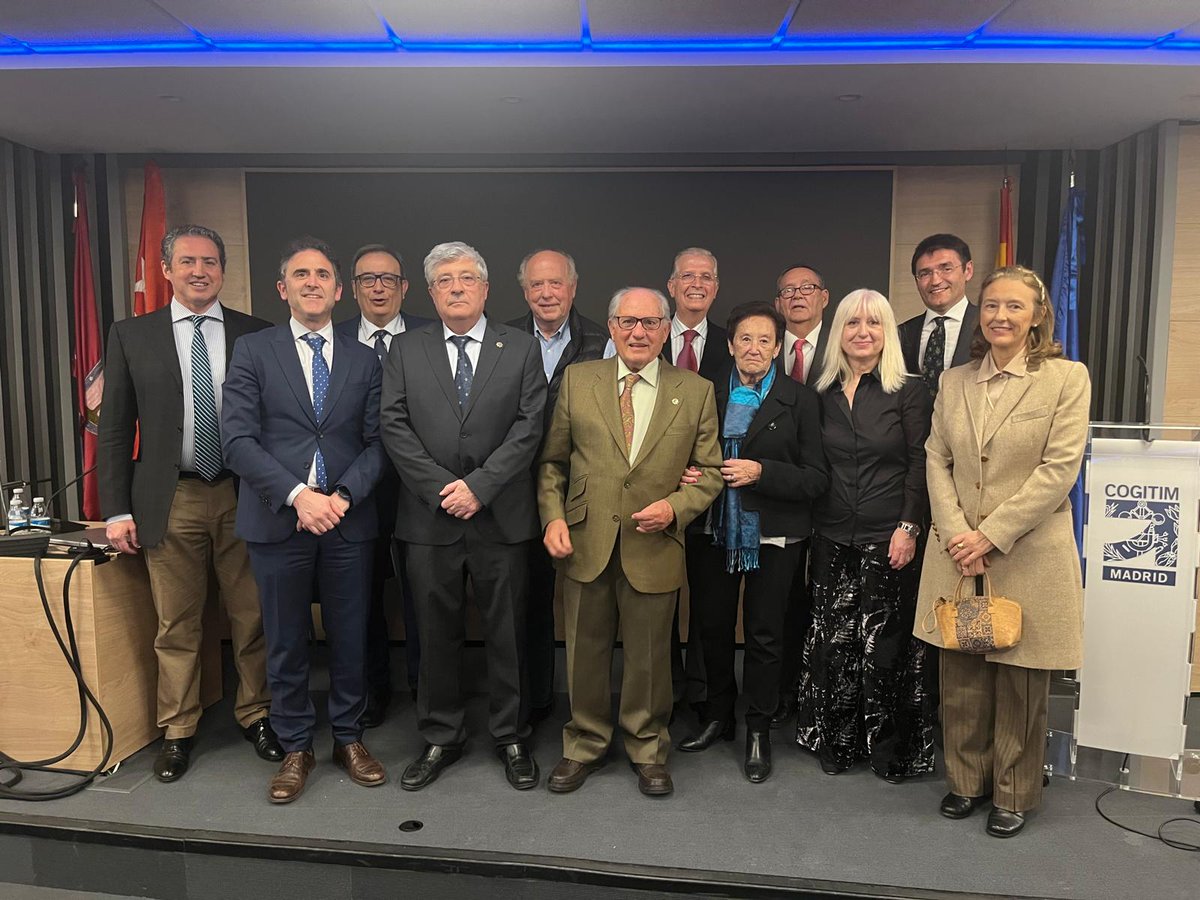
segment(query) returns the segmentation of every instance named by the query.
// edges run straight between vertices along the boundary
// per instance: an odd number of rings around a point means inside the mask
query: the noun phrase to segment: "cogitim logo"
[[[1125,537],[1104,543],[1102,579],[1106,580],[1165,586],[1175,586],[1177,573],[1180,508],[1178,488],[1155,485],[1107,484],[1105,488],[1104,518],[1106,535],[1118,530]]]

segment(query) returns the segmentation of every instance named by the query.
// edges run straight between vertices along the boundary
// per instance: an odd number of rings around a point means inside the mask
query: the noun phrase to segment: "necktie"
[[[796,340],[794,347],[795,355],[793,366],[790,373],[790,377],[795,381],[803,384],[805,380],[805,355],[807,344],[805,340]]]
[[[634,430],[634,414],[632,400],[632,392],[634,384],[640,379],[640,375],[636,373],[630,373],[625,376],[624,380],[625,384],[620,399],[620,409],[622,425],[627,449],[627,453],[631,454]]]
[[[386,339],[388,332],[382,328],[373,333],[375,351],[381,363],[382,363],[387,353],[387,349]]]
[[[682,332],[683,345],[676,360],[676,365],[694,372],[698,372],[698,363],[693,346],[693,341],[698,336],[698,332],[693,329],[688,329]]]
[[[467,345],[472,339],[468,336],[451,336],[449,340],[457,346],[458,354],[454,379],[460,405],[460,408],[465,408],[469,399],[473,376],[473,371],[470,359],[467,353]]]
[[[221,427],[217,419],[217,396],[213,388],[212,363],[208,357],[208,345],[204,341],[204,332],[199,329],[210,316],[188,316],[194,327],[192,334],[192,415],[194,427],[193,439],[196,458],[195,463],[196,469],[207,481],[211,481],[221,473]]]
[[[945,335],[945,323],[946,317],[940,316],[934,319],[934,327],[927,341],[922,366],[922,378],[932,396],[936,397],[938,390],[938,382],[944,367]]]
[[[313,407],[318,423],[322,421],[324,404],[329,386],[330,372],[322,352],[325,339],[322,335],[311,333],[303,337],[313,352],[312,377]],[[322,492],[328,491],[328,481],[323,454],[318,443],[315,458],[317,485]]]

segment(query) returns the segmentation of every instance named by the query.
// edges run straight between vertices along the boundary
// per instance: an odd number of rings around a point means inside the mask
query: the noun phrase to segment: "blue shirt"
[[[558,331],[548,338],[542,332],[538,327],[535,320],[533,331],[539,342],[541,350],[545,375],[548,382],[552,379],[555,370],[563,354],[571,339],[568,317]]]

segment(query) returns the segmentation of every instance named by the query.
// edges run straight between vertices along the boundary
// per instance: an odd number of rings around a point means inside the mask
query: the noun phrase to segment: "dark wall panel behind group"
[[[369,242],[389,243],[405,256],[411,287],[404,307],[415,314],[432,315],[432,306],[420,268],[426,252],[439,241],[462,240],[477,248],[488,262],[490,286],[488,306],[490,316],[508,320],[526,309],[515,275],[520,259],[534,247],[559,247],[575,256],[581,279],[576,304],[584,314],[601,321],[611,292],[625,285],[647,285],[664,290],[675,251],[693,245],[710,248],[719,259],[721,284],[713,315],[719,322],[739,301],[772,299],[777,271],[792,262],[818,266],[830,287],[832,304],[852,288],[866,286],[887,292],[889,268],[892,183],[891,171],[813,171],[791,172],[669,171],[481,172],[340,172],[247,172],[246,181],[253,312],[274,321],[285,321],[286,309],[275,288],[279,252],[288,239],[308,232],[331,242],[347,270],[355,248]],[[356,310],[348,285],[334,319],[350,317]]]

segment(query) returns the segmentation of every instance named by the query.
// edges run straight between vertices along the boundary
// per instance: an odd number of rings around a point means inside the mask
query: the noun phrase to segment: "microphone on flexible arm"
[[[68,489],[96,470],[98,463],[93,465],[65,484],[46,498],[46,507],[50,510],[51,503],[60,496]],[[85,524],[65,519],[58,520],[59,527],[55,530],[59,533],[82,530],[86,528]],[[37,484],[52,482],[53,478],[45,478],[33,483]]]

